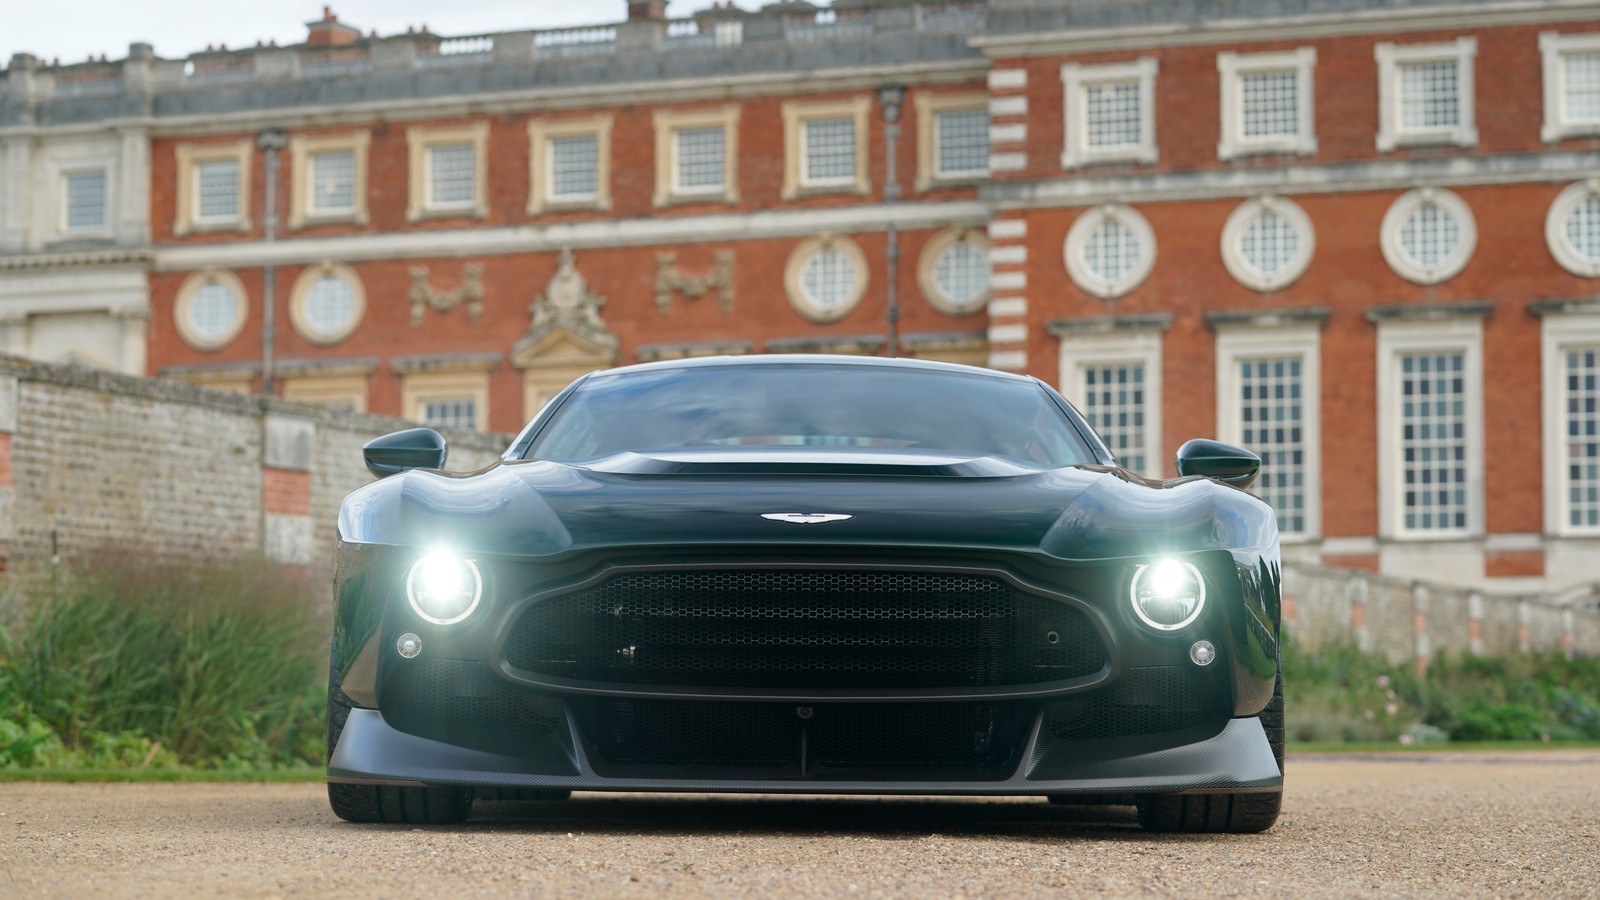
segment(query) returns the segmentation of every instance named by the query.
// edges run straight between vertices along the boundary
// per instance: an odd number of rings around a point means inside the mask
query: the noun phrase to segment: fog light
[[[420,655],[421,645],[421,639],[417,634],[408,632],[399,637],[396,647],[397,651],[403,658],[412,659]]]
[[[1189,657],[1196,666],[1208,666],[1215,658],[1215,648],[1209,641],[1199,640],[1192,645],[1189,651]]]

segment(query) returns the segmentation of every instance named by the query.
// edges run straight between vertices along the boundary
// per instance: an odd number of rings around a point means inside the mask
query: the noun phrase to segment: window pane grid
[[[1419,267],[1431,268],[1439,265],[1455,253],[1461,243],[1461,230],[1459,221],[1453,213],[1436,203],[1424,203],[1417,207],[1402,225],[1399,234],[1400,249]]]
[[[311,157],[311,209],[320,212],[348,211],[355,208],[355,154],[350,151],[317,154]]]
[[[1565,352],[1565,394],[1567,453],[1566,491],[1568,504],[1568,524],[1577,527],[1600,527],[1600,348],[1590,347]]]
[[[1413,531],[1464,531],[1468,526],[1468,516],[1465,357],[1461,352],[1425,352],[1399,355],[1404,528]]]
[[[1561,62],[1563,75],[1564,105],[1564,115],[1569,124],[1600,123],[1600,52],[1578,52],[1563,54]]]
[[[66,178],[66,227],[71,230],[104,228],[107,223],[107,174],[103,171],[70,173]]]
[[[850,182],[856,178],[856,149],[855,120],[850,117],[808,120],[803,123],[805,181],[810,182]]]
[[[423,419],[429,426],[476,430],[476,418],[475,401],[471,398],[444,398],[424,401]]]
[[[1564,225],[1565,236],[1572,250],[1587,261],[1600,264],[1600,195],[1590,195],[1570,213]]]
[[[343,279],[333,276],[326,276],[314,283],[306,295],[306,315],[313,328],[320,332],[333,334],[345,331],[354,315],[354,297],[351,288]]]
[[[1124,279],[1140,265],[1144,250],[1137,235],[1129,225],[1117,218],[1107,218],[1091,235],[1084,245],[1084,261],[1091,275],[1110,283],[1118,283]]]
[[[1082,369],[1084,392],[1083,414],[1124,468],[1141,473],[1146,472],[1147,452],[1145,445],[1145,368],[1141,363],[1086,366]]]
[[[195,294],[189,308],[189,323],[191,328],[201,339],[209,341],[218,339],[232,332],[239,316],[238,299],[230,288],[220,283],[212,282],[201,287]]]
[[[725,134],[721,125],[707,128],[682,129],[675,133],[677,186],[680,191],[701,192],[721,191],[724,186],[725,156]]]
[[[1096,83],[1087,85],[1083,88],[1087,145],[1093,148],[1135,146],[1141,143],[1141,109],[1140,82],[1135,80]]]
[[[989,116],[986,108],[937,113],[935,118],[937,171],[939,175],[951,175],[988,172],[989,150]]]
[[[1287,269],[1299,252],[1301,238],[1299,232],[1288,218],[1270,210],[1261,213],[1252,220],[1240,237],[1240,254],[1248,264],[1264,277],[1275,277]]]
[[[935,263],[934,270],[935,284],[949,301],[959,306],[966,306],[978,300],[987,291],[990,275],[990,266],[987,253],[980,247],[968,241],[962,241],[952,245],[940,254]]]
[[[853,263],[847,255],[831,246],[815,252],[804,265],[801,278],[802,288],[807,297],[821,310],[828,311],[837,309],[849,301],[855,290],[858,274]]]
[[[1300,127],[1298,88],[1298,72],[1294,69],[1285,69],[1241,73],[1240,84],[1243,136],[1248,137],[1298,136]]]
[[[1400,84],[1401,128],[1405,130],[1423,130],[1456,127],[1460,121],[1458,82],[1458,63],[1454,59],[1399,64],[1398,69]]]
[[[1241,442],[1261,456],[1263,463],[1257,489],[1259,496],[1271,505],[1277,514],[1280,532],[1298,534],[1306,532],[1306,488],[1305,401],[1303,395],[1303,359],[1299,357],[1242,360],[1239,364],[1240,389]]]
[[[201,220],[233,219],[239,215],[239,163],[235,160],[218,160],[199,163],[196,167],[197,201],[197,215]]]
[[[550,196],[558,198],[587,198],[596,196],[598,184],[598,137],[592,134],[551,139],[549,146],[551,173]]]
[[[466,206],[475,203],[476,181],[476,166],[475,149],[472,144],[455,144],[430,147],[428,151],[429,173],[429,206]]]

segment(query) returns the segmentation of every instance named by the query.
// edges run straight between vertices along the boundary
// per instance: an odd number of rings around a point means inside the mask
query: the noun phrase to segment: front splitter
[[[813,779],[759,780],[640,778],[605,777],[590,770],[581,752],[557,764],[486,752],[420,737],[392,728],[377,710],[353,709],[327,766],[329,782],[418,786],[435,785],[629,792],[963,795],[995,796],[1086,793],[1188,793],[1267,792],[1281,790],[1282,778],[1266,734],[1257,718],[1232,719],[1213,737],[1156,751],[1093,761],[1052,760],[1048,778],[1032,777],[1041,767],[1024,764],[1009,779],[982,781],[854,780],[836,781]],[[1032,759],[1037,733],[1021,758]]]

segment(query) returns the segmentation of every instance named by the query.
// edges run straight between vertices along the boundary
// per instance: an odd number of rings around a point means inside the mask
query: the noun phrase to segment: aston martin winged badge
[[[852,519],[853,515],[845,514],[813,513],[809,514],[795,513],[770,513],[762,514],[762,518],[796,524],[820,524]]]

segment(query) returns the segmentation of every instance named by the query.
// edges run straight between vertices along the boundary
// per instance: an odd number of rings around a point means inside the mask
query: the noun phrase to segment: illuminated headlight
[[[435,552],[422,557],[411,568],[405,585],[411,606],[420,617],[434,624],[445,625],[455,624],[467,618],[476,608],[482,596],[482,579],[479,571],[473,562],[445,552]]]
[[[1142,566],[1136,571],[1131,588],[1131,600],[1134,611],[1145,624],[1160,631],[1174,631],[1184,628],[1196,620],[1203,609],[1205,598],[1204,582],[1198,570],[1190,564],[1171,560],[1164,560],[1154,564]]]

